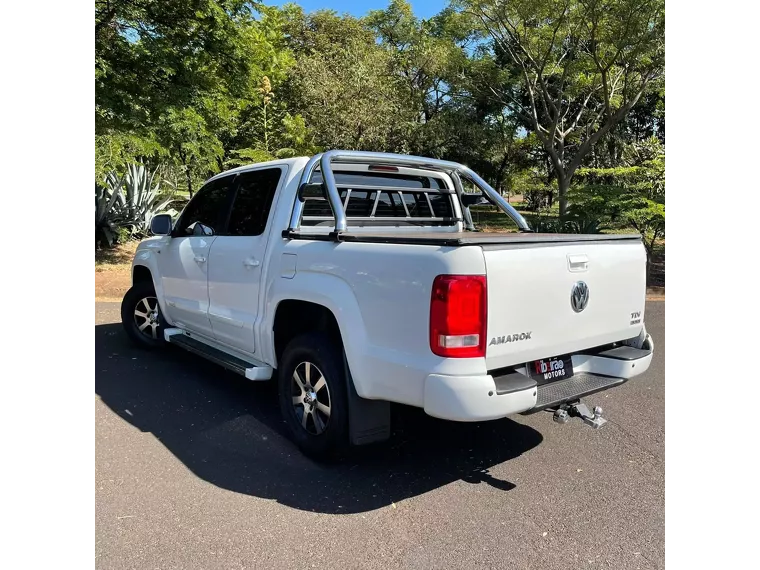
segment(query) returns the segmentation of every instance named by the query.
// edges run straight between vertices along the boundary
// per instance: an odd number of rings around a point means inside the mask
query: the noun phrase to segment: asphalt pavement
[[[96,303],[96,567],[100,569],[138,569],[389,568],[650,569],[664,568],[664,316],[665,302],[649,302],[646,309],[646,324],[655,341],[655,356],[649,371],[620,387],[588,397],[586,403],[602,406],[609,424],[595,431],[575,419],[564,425],[554,423],[549,412],[469,425],[440,421],[412,408],[394,408],[394,432],[390,442],[365,448],[337,464],[321,465],[303,457],[285,436],[273,383],[253,383],[173,346],[155,353],[132,348],[121,328],[118,303]]]

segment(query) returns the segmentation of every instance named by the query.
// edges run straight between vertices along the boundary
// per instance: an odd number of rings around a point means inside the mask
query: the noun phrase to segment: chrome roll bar
[[[331,150],[311,157],[303,171],[299,186],[309,183],[316,168],[319,164],[328,200],[335,218],[334,233],[346,232],[347,226],[346,216],[332,169],[332,162],[380,164],[394,166],[403,166],[442,171],[452,176],[455,186],[454,190],[459,199],[468,229],[473,229],[472,223],[462,202],[462,192],[461,177],[469,179],[486,197],[513,220],[521,231],[531,231],[527,221],[504,198],[476,173],[467,166],[454,162],[408,155],[362,151]],[[297,231],[300,225],[304,202],[296,198],[290,221],[289,232]]]

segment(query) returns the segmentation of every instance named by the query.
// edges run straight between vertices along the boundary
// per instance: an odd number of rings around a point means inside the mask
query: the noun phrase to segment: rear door
[[[562,355],[636,336],[642,328],[646,289],[645,276],[646,253],[639,239],[607,241],[601,238],[597,241],[589,241],[483,246],[487,272],[488,294],[488,324],[486,357],[488,369],[524,364],[533,360]]]
[[[211,181],[199,190],[183,211],[166,246],[158,257],[168,317],[175,325],[209,336],[213,335],[208,315],[209,300],[208,295],[208,260],[210,249],[224,223],[224,218],[228,210],[233,175]]]
[[[254,327],[258,314],[258,304],[268,232],[266,231],[274,196],[285,171],[285,167],[270,167],[242,173],[238,176],[232,207],[225,235],[217,236],[209,255],[209,316],[215,339],[231,347],[247,353],[254,353]]]

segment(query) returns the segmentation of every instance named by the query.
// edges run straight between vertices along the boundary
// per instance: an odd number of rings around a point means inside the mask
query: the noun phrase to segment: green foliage
[[[264,75],[275,81],[283,81],[294,61],[287,47],[283,29],[287,19],[282,11],[241,0],[160,0],[112,0],[96,4],[95,42],[96,46],[96,134],[102,136],[119,135],[133,143],[149,141],[157,146],[114,152],[111,141],[103,140],[96,155],[96,181],[111,168],[122,170],[127,162],[135,160],[157,163],[157,159],[166,160],[181,170],[189,193],[220,168],[231,150],[253,146],[244,133],[245,111],[257,102],[256,87]]]
[[[524,190],[522,194],[526,210],[536,212],[551,206],[554,192],[550,189],[544,189],[536,190],[530,189],[532,190]]]
[[[119,132],[114,132],[95,136],[95,180],[103,180],[108,172],[115,170],[122,171],[125,165],[131,162],[156,162],[168,156],[168,151],[153,138],[149,137],[143,137],[129,133]]]
[[[160,200],[159,195],[160,184],[156,178],[157,170],[151,172],[142,164],[130,164],[127,168],[127,172],[123,179],[124,203],[125,216],[128,221],[125,225],[129,226],[132,236],[147,236],[151,220],[156,213],[163,212],[168,204],[172,202],[172,198]]]
[[[568,214],[571,220],[586,217],[599,220],[603,227],[614,229],[631,228],[640,233],[650,258],[658,241],[665,238],[665,217],[664,150],[656,137],[639,144],[631,145],[622,154],[634,164],[607,168],[585,168],[578,171],[578,183],[569,193],[571,204]]]
[[[192,108],[176,109],[171,107],[159,121],[157,126],[158,136],[175,157],[186,179],[188,191],[191,197],[196,187],[211,174],[218,172],[220,168],[220,162],[224,154],[224,149],[219,139],[209,128],[206,120],[199,112]]]
[[[544,215],[535,215],[533,216],[528,216],[527,220],[532,230],[538,233],[558,233],[581,234],[599,234],[603,228],[600,221],[590,216],[583,216],[572,219],[561,220],[558,216]]]
[[[254,163],[265,162],[275,160],[275,156],[266,150],[254,148],[249,148],[247,149],[240,149],[231,151],[232,157],[225,162],[226,168],[231,168]]]
[[[585,215],[597,218],[611,228],[632,227],[641,232],[645,240],[652,238],[659,239],[664,235],[664,201],[665,197],[664,162],[664,150],[656,137],[638,144],[630,145],[623,153],[631,164],[605,168],[585,168],[578,171],[578,183],[569,193],[570,203],[569,214],[571,218]],[[662,214],[661,228],[658,221],[660,213]]]
[[[149,127],[169,108],[185,108],[222,91],[236,97],[246,92],[248,75],[253,71],[257,46],[251,30],[256,24],[248,2],[244,0],[159,0],[110,0],[96,3],[95,26],[96,132],[111,128],[122,130]]]
[[[526,219],[534,232],[541,233],[562,233],[562,226],[558,218],[545,216],[535,215],[537,216],[527,216]]]
[[[113,246],[119,239],[119,227],[120,221],[118,209],[114,208],[116,201],[120,196],[119,188],[109,188],[105,186],[95,185],[95,228],[96,238],[99,244],[109,247]]]
[[[625,191],[622,187],[611,185],[589,184],[584,185],[578,184],[569,191],[569,199],[571,204],[568,209],[568,219],[578,219],[584,217],[591,217],[610,227],[615,227],[621,220],[621,208],[620,199]]]
[[[584,198],[580,194],[591,192],[608,193],[616,191],[641,194],[654,201],[664,202],[665,192],[665,175],[664,150],[658,150],[654,157],[633,157],[638,161],[629,165],[625,164],[613,167],[579,169],[577,175],[579,187],[583,189],[581,193],[571,191],[571,202],[577,203]],[[604,198],[610,198],[614,196],[608,195]]]
[[[306,16],[301,25],[300,55],[290,80],[295,107],[315,133],[317,144],[322,147],[386,151],[403,150],[402,135],[412,118],[410,109],[404,107],[400,79],[391,74],[392,59],[389,53],[375,42],[370,32],[352,33],[362,28],[360,22],[348,16],[341,18],[330,12],[319,12]],[[319,51],[313,49],[312,45],[320,45]],[[332,42],[325,41],[324,36],[331,38]]]
[[[230,156],[225,162],[225,167],[233,167],[255,162],[262,162],[276,159],[315,154],[319,148],[314,145],[313,137],[307,128],[302,115],[292,115],[285,110],[286,106],[279,101],[268,77],[264,76],[256,90],[260,100],[259,104],[251,107],[252,112],[248,113],[246,121],[243,127],[249,134],[254,146],[230,151]]]
[[[651,200],[642,196],[627,196],[623,202],[623,208],[624,210],[623,217],[626,223],[637,230],[642,236],[646,248],[650,259],[654,251],[655,247],[657,241],[665,238],[665,205]]]
[[[563,231],[567,233],[580,234],[596,234],[601,233],[602,225],[598,219],[590,215],[586,215],[571,219],[565,220]]]

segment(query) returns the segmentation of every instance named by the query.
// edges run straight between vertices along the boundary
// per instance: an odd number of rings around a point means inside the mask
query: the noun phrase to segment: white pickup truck
[[[139,244],[133,263],[133,285],[122,300],[122,320],[128,336],[143,347],[176,344],[257,382],[276,378],[282,415],[296,444],[308,455],[321,458],[347,446],[383,440],[390,435],[390,401],[423,408],[429,415],[455,421],[480,421],[542,410],[554,411],[557,422],[576,415],[595,428],[605,423],[598,408],[592,412],[580,402],[580,397],[616,386],[648,370],[654,345],[644,326],[646,252],[638,235],[573,235],[532,233],[522,216],[472,170],[458,163],[404,155],[350,151],[330,151],[319,155],[244,166],[214,176],[197,192],[174,224],[167,214],[156,215],[151,222],[152,237]],[[515,222],[516,232],[479,232],[472,223],[470,205],[487,202],[497,206]]]

